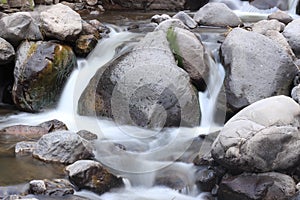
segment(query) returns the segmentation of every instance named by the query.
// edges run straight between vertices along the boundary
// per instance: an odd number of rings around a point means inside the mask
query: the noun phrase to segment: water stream
[[[224,70],[219,59],[219,45],[215,39],[211,39],[219,36],[221,33],[215,32],[211,34],[209,30],[200,35],[207,50],[207,56],[210,66],[210,78],[208,81],[208,90],[199,94],[200,104],[202,117],[200,127],[190,128],[172,128],[162,131],[158,134],[153,130],[148,130],[141,128],[117,125],[112,121],[103,119],[101,120],[90,117],[79,116],[76,111],[78,99],[92,77],[99,68],[114,58],[117,53],[135,44],[143,35],[124,31],[124,27],[111,26],[111,32],[108,38],[102,40],[87,58],[78,60],[78,66],[72,73],[64,89],[59,102],[56,108],[39,114],[21,113],[13,113],[0,116],[0,128],[18,124],[36,125],[45,121],[53,119],[57,119],[63,121],[71,131],[87,130],[97,134],[98,138],[95,151],[96,159],[111,170],[115,174],[124,177],[125,187],[111,191],[100,196],[87,191],[81,191],[76,193],[77,195],[87,197],[91,199],[112,200],[121,200],[126,199],[135,200],[147,200],[176,199],[185,200],[204,199],[207,194],[199,191],[195,185],[194,174],[197,169],[193,164],[177,161],[184,156],[191,158],[195,152],[186,151],[197,136],[211,133],[221,128],[224,118],[217,120],[215,114],[217,101],[223,91],[222,87],[224,76]],[[265,11],[258,11],[254,9],[247,3],[236,0],[232,1],[240,8],[236,12],[240,17],[246,21],[255,21],[262,18],[266,18],[267,14],[274,11],[276,8]],[[183,187],[176,190],[166,187],[155,185],[157,179],[167,177],[169,172],[177,177],[182,183]],[[295,14],[296,0],[289,0],[290,12]],[[119,146],[126,146],[126,151],[120,151]],[[2,171],[4,173],[10,173],[12,172]]]

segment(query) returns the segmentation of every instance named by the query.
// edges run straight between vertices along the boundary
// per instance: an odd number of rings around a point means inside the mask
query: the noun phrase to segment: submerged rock
[[[76,162],[71,165],[67,166],[65,170],[68,174],[70,181],[74,184],[80,189],[86,189],[94,192],[98,194],[102,194],[110,190],[110,189],[122,186],[123,184],[122,178],[119,178],[115,176],[108,171],[98,162],[90,160],[81,160]]]
[[[15,125],[13,126],[7,127],[3,129],[0,130],[0,134],[3,138],[4,135],[6,138],[16,142],[18,141],[27,140],[34,140],[38,139],[44,135],[48,133],[48,130],[43,127],[37,126],[19,125]]]
[[[93,157],[92,148],[90,143],[79,136],[75,133],[68,131],[64,131],[60,132],[56,132],[50,133],[44,136],[38,140],[35,150],[33,152],[33,157],[46,161],[63,163],[64,164],[69,164],[81,159],[88,159]]]
[[[16,47],[24,40],[39,40],[43,39],[41,32],[38,26],[30,15],[29,13],[23,12],[18,12],[13,14],[5,16],[0,19],[0,37],[4,38],[6,40],[10,43],[15,47]]]
[[[277,95],[288,95],[290,92],[290,88],[294,78],[298,70],[289,54],[280,46],[266,36],[239,28],[235,28],[229,33],[221,47],[221,53],[223,60],[223,64],[226,70],[225,83],[225,88],[227,100],[227,104],[234,112],[244,107],[261,99]]]
[[[6,64],[10,63],[10,62],[14,61],[15,55],[15,51],[12,45],[9,43],[4,39],[0,37],[0,66]]]
[[[242,22],[240,18],[230,9],[223,3],[209,3],[198,10],[194,16],[194,20],[200,25],[210,26],[225,27],[229,26],[232,27],[236,27],[242,25]],[[222,13],[222,15],[219,14]]]
[[[15,154],[18,155],[26,155],[31,154],[36,147],[36,142],[22,141],[24,142],[18,142],[15,147]]]
[[[76,64],[76,59],[75,55],[70,47],[51,42],[45,42],[41,41],[35,42],[24,41],[18,49],[16,59],[16,64],[14,72],[15,81],[12,92],[14,102],[17,106],[20,109],[31,112],[36,112],[54,106],[63,88],[63,86]]]
[[[300,161],[300,136],[299,132],[300,124],[300,105],[290,98],[285,96],[277,96],[261,100],[245,108],[233,117],[227,122],[212,146],[212,156],[216,161],[230,170],[236,172],[242,171],[253,172],[283,171],[296,167]]]
[[[70,8],[69,7],[59,3],[60,4],[53,5],[52,7],[45,11],[41,12],[40,16],[41,22],[41,28],[46,36],[50,38],[55,38],[59,40],[66,41],[74,41],[78,36],[82,30],[82,20],[79,14],[74,11]]]
[[[283,34],[287,39],[287,40],[294,52],[297,58],[298,57],[299,59],[300,55],[300,19],[295,19],[286,26],[283,32]]]
[[[277,173],[273,172],[257,174],[249,174],[245,173],[237,176],[229,176],[231,175],[224,176],[220,184],[218,192],[218,200],[239,200],[243,199],[252,200],[262,199],[267,200],[272,199],[289,200],[295,195],[296,191],[295,182],[291,177],[284,174]]]
[[[99,69],[79,99],[78,108],[78,113],[82,115],[101,116],[108,117],[114,119],[117,124],[127,124],[150,128],[161,127],[192,126],[198,126],[200,115],[197,94],[190,83],[188,74],[177,66],[167,40],[165,32],[157,31],[148,34],[139,42],[133,50],[117,58]]]

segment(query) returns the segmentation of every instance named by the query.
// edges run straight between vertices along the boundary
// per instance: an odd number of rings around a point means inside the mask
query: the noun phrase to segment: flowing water
[[[128,199],[133,200],[178,199],[183,200],[204,199],[207,194],[199,191],[195,185],[195,172],[199,169],[192,164],[179,161],[187,158],[190,162],[200,148],[189,151],[190,147],[199,135],[205,135],[220,129],[224,121],[224,116],[216,117],[218,99],[224,94],[223,88],[224,70],[219,59],[219,44],[217,40],[227,30],[200,30],[200,36],[207,50],[206,58],[210,66],[210,77],[208,81],[208,89],[199,95],[202,118],[198,128],[172,128],[162,131],[148,130],[130,126],[120,126],[109,120],[101,120],[77,115],[76,111],[78,99],[92,77],[99,68],[111,60],[119,53],[134,45],[144,35],[125,31],[125,27],[111,26],[111,32],[108,38],[102,40],[87,58],[78,60],[78,66],[71,75],[66,85],[56,108],[39,114],[19,113],[12,113],[8,111],[0,116],[0,128],[18,124],[36,125],[47,120],[56,119],[63,121],[71,131],[87,130],[97,134],[98,138],[95,151],[96,159],[108,168],[115,174],[124,177],[125,187],[111,191],[100,196],[87,191],[80,191],[75,194],[93,199],[111,200]],[[37,171],[46,167],[38,161],[14,159],[11,153],[9,159],[6,158],[8,154],[0,155],[1,169],[0,175],[14,174],[11,169],[22,171]],[[276,8],[265,11],[258,11],[244,2],[233,0],[232,2],[240,9],[235,12],[246,21],[255,21],[266,16]],[[47,178],[29,174],[24,177],[18,177],[10,182],[0,181],[0,185],[7,185],[16,184],[27,181],[33,178]],[[159,179],[175,178],[180,183],[174,186],[175,190],[170,188],[156,185]],[[64,175],[52,173],[62,166],[48,165],[51,169],[43,174],[49,173],[51,177]],[[290,13],[294,12],[297,1],[290,0]],[[126,147],[126,151],[120,151],[120,147]],[[20,168],[13,167],[14,165]]]

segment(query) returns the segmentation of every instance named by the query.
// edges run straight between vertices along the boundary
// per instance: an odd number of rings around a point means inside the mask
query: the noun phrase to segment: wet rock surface
[[[141,40],[133,50],[117,58],[100,69],[92,79],[80,98],[78,108],[79,114],[86,115],[94,115],[112,118],[119,124],[128,124],[151,128],[157,127],[184,126],[194,126],[198,124],[200,114],[197,99],[197,95],[189,82],[189,78],[186,72],[177,67],[169,46],[165,33],[161,31],[157,31],[152,33],[147,34],[145,38]]]
[[[25,41],[18,49],[16,59],[16,65],[14,71],[15,80],[12,92],[14,102],[20,109],[31,112],[36,112],[54,106],[62,90],[63,86],[76,64],[76,58],[71,48],[67,46],[56,43],[40,41],[36,42],[31,42]]]
[[[26,155],[31,154],[36,147],[36,142],[22,141],[24,142],[18,142],[15,147],[15,154],[18,155]]]
[[[30,181],[29,186],[29,191],[28,189],[29,194],[40,195],[50,196],[58,198],[61,197],[69,195],[74,193],[74,187],[68,180],[64,179],[58,179],[50,180],[44,179],[46,180],[34,180]]]
[[[59,132],[55,132],[45,135],[40,139],[39,139],[33,152],[33,156],[44,161],[51,162],[56,162],[65,164],[69,164],[81,159],[89,159],[93,157],[92,148],[91,144],[85,140],[75,133],[68,131],[63,131]]]
[[[99,163],[95,161],[89,160],[81,160],[76,162],[71,165],[67,166],[65,170],[68,174],[70,181],[76,185],[79,189],[86,189],[94,192],[98,194],[102,194],[108,191],[113,188],[119,187],[123,185],[122,179],[115,176],[108,171]]]
[[[233,200],[248,199],[246,200],[267,199],[277,199],[288,200],[292,198],[296,193],[295,184],[294,180],[289,176],[282,174],[274,172],[268,172],[270,173],[254,174],[249,174],[245,173],[237,176],[224,176],[220,184],[218,195],[218,199],[222,200],[228,199]]]
[[[16,47],[24,40],[42,40],[43,38],[42,34],[38,26],[30,15],[29,13],[24,12],[20,12],[18,13],[14,13],[10,15],[5,16],[0,19],[0,27],[2,27],[0,30],[0,37],[1,37],[6,40],[10,43],[15,47]]]
[[[236,172],[243,171],[254,172],[283,171],[296,167],[299,160],[299,129],[300,121],[299,117],[300,111],[300,106],[290,98],[285,96],[278,96],[265,99],[252,104],[241,111],[233,117],[227,122],[212,146],[212,156],[216,161],[230,170]]]
[[[288,95],[290,92],[290,88],[294,77],[298,70],[289,54],[282,48],[267,37],[257,33],[244,30],[240,28],[235,28],[229,33],[221,47],[221,52],[226,73],[225,80],[225,88],[227,100],[227,105],[234,111],[238,110],[261,99],[277,95]]]
[[[9,43],[4,39],[0,37],[0,66],[6,64],[7,64],[13,61],[15,57],[15,51],[12,45]]]

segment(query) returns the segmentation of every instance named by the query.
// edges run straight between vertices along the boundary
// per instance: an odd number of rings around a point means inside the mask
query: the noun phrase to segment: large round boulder
[[[30,42],[26,41],[22,43],[17,52],[16,60],[16,64],[14,72],[15,81],[12,93],[14,102],[20,109],[31,112],[36,112],[48,107],[54,106],[62,90],[64,84],[73,69],[76,65],[76,58],[71,48],[67,46],[51,42]]]
[[[69,7],[65,5],[58,3],[60,4],[53,5],[52,7],[45,11],[41,12],[40,16],[41,22],[41,28],[46,36],[50,38],[53,38],[64,41],[75,41],[82,30],[82,20],[79,14],[74,11]]]
[[[166,35],[163,31],[155,31],[146,35],[133,49],[99,69],[79,99],[78,108],[78,113],[82,115],[94,115],[108,117],[114,119],[117,124],[128,124],[151,128],[160,127],[195,126],[199,125],[200,113],[197,93],[190,83],[190,79],[187,73],[176,65],[175,60],[169,46]]]
[[[194,16],[194,20],[200,25],[212,26],[221,27],[225,27],[229,26],[232,27],[236,27],[243,24],[240,18],[229,8],[228,8],[226,4],[222,3],[209,3],[204,6],[198,10]],[[222,13],[222,15],[219,14]]]
[[[211,151],[213,158],[222,165],[233,171],[261,172],[276,171],[284,171],[297,166],[300,161],[300,136],[299,132],[300,124],[300,106],[294,100],[289,97],[283,96],[275,96],[256,102],[245,108],[233,117],[227,122],[214,142]]]
[[[294,78],[298,70],[291,57],[284,48],[266,36],[239,28],[235,28],[229,33],[221,47],[222,60],[226,71],[225,82],[225,88],[228,106],[234,112],[244,107],[261,99],[277,95],[288,95],[290,92],[290,88]]]

